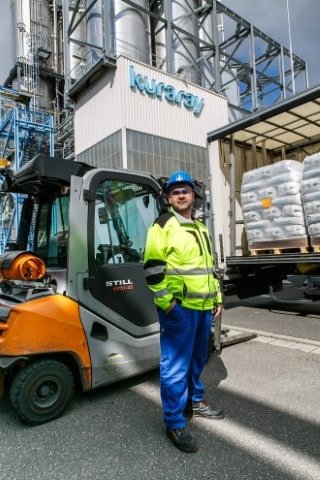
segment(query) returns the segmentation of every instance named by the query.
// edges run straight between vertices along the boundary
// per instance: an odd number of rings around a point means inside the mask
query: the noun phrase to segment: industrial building
[[[173,169],[186,169],[201,182],[209,178],[207,133],[228,123],[293,95],[295,89],[302,90],[308,87],[306,63],[297,56],[216,0],[11,0],[12,57],[5,85],[0,88],[0,156],[10,161],[14,168],[19,168],[39,152],[52,156],[81,161],[97,166],[126,168],[165,176]],[[19,198],[2,201],[0,252],[4,248],[7,238],[13,235],[19,212]]]

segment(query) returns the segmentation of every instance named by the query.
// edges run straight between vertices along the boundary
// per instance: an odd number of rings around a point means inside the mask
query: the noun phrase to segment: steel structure
[[[307,87],[308,81],[305,62],[297,56],[216,0],[11,0],[13,57],[12,66],[4,87],[0,91],[1,112],[0,119],[0,155],[11,160],[16,169],[41,150],[47,149],[50,154],[69,159],[74,158],[73,135],[73,99],[101,69],[116,67],[118,55],[123,55],[174,75],[185,80],[226,95],[230,106],[230,120],[238,119],[252,112],[262,109]],[[7,236],[18,215],[16,208],[15,220],[8,224],[8,215],[0,211],[0,222]],[[3,237],[0,241],[0,251],[5,247]]]
[[[0,157],[9,161],[13,170],[17,170],[36,155],[41,152],[47,152],[52,158],[54,155],[54,133],[53,116],[43,111],[36,110],[29,105],[30,97],[19,92],[5,87],[0,87]],[[19,195],[1,199],[0,206],[0,252],[3,252],[8,239],[16,230],[20,216],[20,209],[21,199]]]
[[[18,169],[37,154],[46,152],[53,157],[55,145],[54,132],[54,119],[60,118],[59,112],[59,95],[57,95],[63,76],[58,62],[59,52],[56,34],[60,8],[55,0],[10,0],[12,36],[11,40],[12,50],[11,68],[4,86],[0,88],[0,155],[4,158],[10,160],[12,169]],[[8,238],[14,240],[20,216],[21,204],[21,198],[18,196],[10,198],[10,202],[5,199],[1,198],[0,223],[1,230],[0,243],[0,253],[4,250]]]
[[[308,87],[307,71],[305,62],[286,48],[216,0],[135,0],[113,0],[67,0],[63,2],[65,23],[65,68],[66,90],[72,97],[81,89],[100,68],[113,68],[116,64],[116,58],[120,53],[207,88],[224,94],[229,98],[231,120],[266,107],[294,94],[294,84],[297,90],[302,90]]]
[[[0,156],[11,160],[14,168],[18,169],[38,153],[42,152],[47,148],[50,156],[54,157],[54,133],[53,116],[44,111],[39,111],[27,105],[26,100],[18,91],[8,89],[4,87],[0,87]],[[7,102],[10,98],[10,103]]]
[[[53,115],[55,131],[55,153],[63,157],[64,144],[61,140],[62,135],[59,129],[60,124],[65,120],[66,112],[64,101],[64,78],[63,47],[62,2],[58,0],[11,0],[11,20],[12,48],[13,56],[11,60],[11,69],[5,82],[5,87],[10,87],[29,97],[29,108],[38,111],[43,111],[49,114]]]

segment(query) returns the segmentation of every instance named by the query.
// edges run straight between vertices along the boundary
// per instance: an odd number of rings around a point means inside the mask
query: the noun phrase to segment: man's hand
[[[222,305],[220,304],[221,305],[216,305],[213,310],[215,316],[219,316],[222,312]]]
[[[167,314],[174,308],[176,304],[176,300],[173,300],[172,304],[165,310],[166,315]]]

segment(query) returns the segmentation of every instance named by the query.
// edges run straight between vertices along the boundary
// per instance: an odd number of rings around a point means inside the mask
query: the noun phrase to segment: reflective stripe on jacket
[[[217,304],[223,303],[218,280],[214,276],[213,267],[214,269],[210,238],[208,230],[204,224],[198,220],[189,221],[180,215],[169,212],[161,215],[149,229],[147,239],[144,257],[144,267],[148,285],[154,294],[154,299],[156,306],[164,310],[168,308],[174,299],[178,300],[184,307],[199,310],[210,310]]]

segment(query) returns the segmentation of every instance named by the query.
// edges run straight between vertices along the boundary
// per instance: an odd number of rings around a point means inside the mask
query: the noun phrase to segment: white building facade
[[[207,132],[224,125],[228,122],[227,98],[136,61],[120,56],[117,60],[116,69],[105,69],[95,81],[80,92],[75,102],[75,149],[76,159],[98,167],[115,168],[122,168],[150,173],[156,176],[167,176],[172,170],[186,170],[199,181],[208,182],[209,170],[208,165]]]

